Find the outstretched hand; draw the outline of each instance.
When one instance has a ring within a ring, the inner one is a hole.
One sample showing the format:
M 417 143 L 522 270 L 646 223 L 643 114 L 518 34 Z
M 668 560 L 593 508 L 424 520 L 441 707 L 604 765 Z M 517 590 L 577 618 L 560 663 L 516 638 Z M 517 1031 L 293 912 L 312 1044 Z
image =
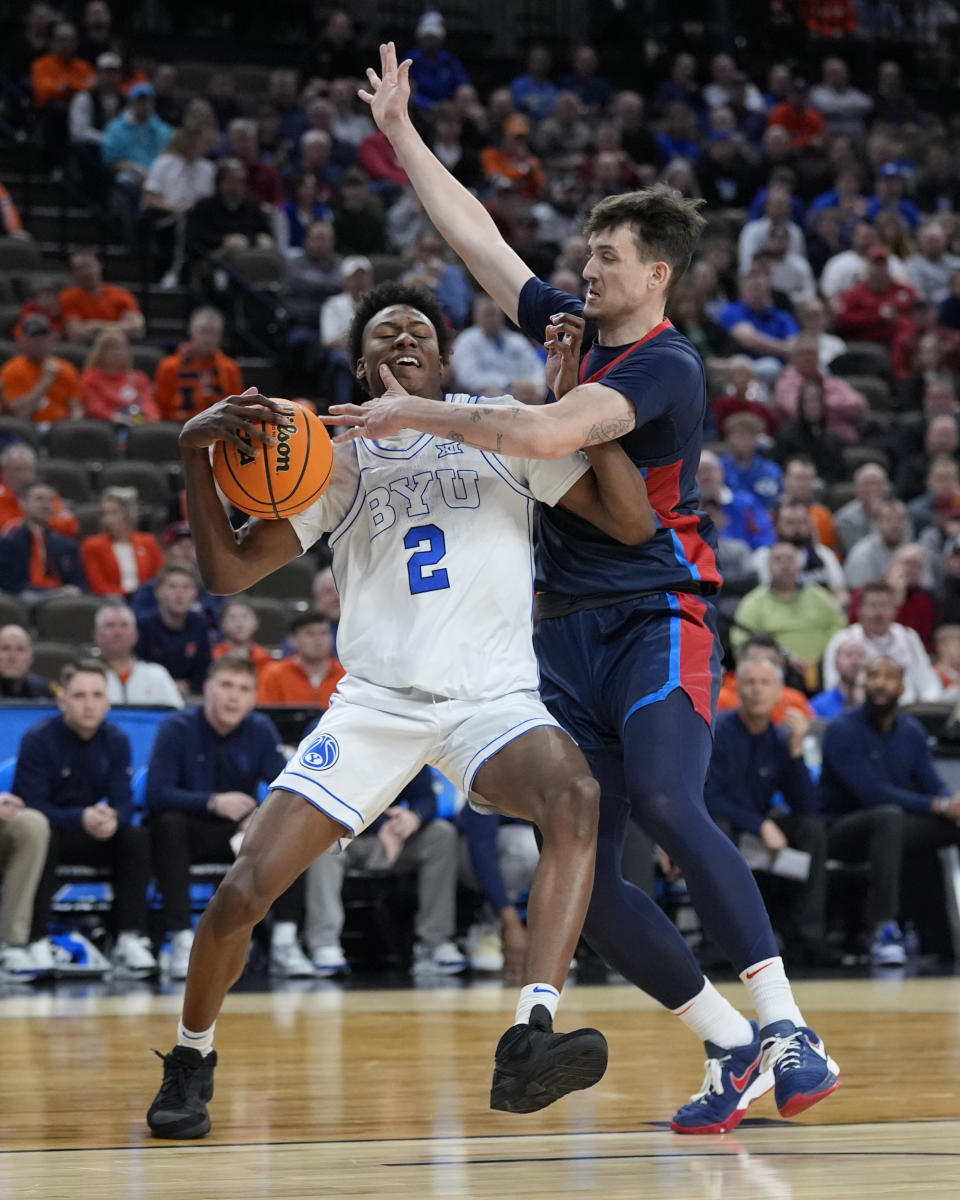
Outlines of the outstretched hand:
M 551 323 L 547 325 L 544 346 L 547 352 L 545 371 L 547 384 L 558 400 L 578 384 L 580 353 L 586 323 L 582 317 L 569 313 L 560 313 L 551 316 Z
M 411 91 L 409 77 L 409 72 L 412 62 L 408 58 L 398 65 L 395 45 L 392 41 L 380 45 L 381 71 L 379 77 L 373 68 L 368 68 L 366 74 L 371 90 L 358 89 L 358 96 L 370 106 L 373 117 L 379 129 L 389 136 L 391 129 L 406 117 Z
M 386 363 L 382 363 L 379 369 L 380 377 L 386 388 L 381 396 L 373 398 L 361 405 L 351 404 L 330 405 L 329 413 L 319 417 L 325 425 L 350 427 L 330 440 L 335 444 L 344 443 L 354 439 L 365 438 L 380 440 L 400 432 L 408 427 L 401 403 L 411 396 L 396 379 Z

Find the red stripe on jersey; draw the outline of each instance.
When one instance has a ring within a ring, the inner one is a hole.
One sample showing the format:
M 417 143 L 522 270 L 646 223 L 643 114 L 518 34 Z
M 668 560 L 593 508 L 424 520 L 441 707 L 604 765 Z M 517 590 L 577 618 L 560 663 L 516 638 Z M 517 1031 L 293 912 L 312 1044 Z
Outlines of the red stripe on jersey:
M 676 533 L 688 562 L 697 568 L 701 581 L 722 584 L 722 579 L 713 549 L 699 534 L 699 515 L 695 513 L 678 513 L 673 510 L 680 500 L 679 481 L 682 464 L 679 460 L 673 463 L 647 468 L 646 483 L 649 500 L 657 515 L 661 526 Z
M 629 346 L 617 357 L 586 379 L 587 364 L 597 344 L 593 345 L 580 366 L 580 383 L 592 383 L 599 380 L 627 357 L 637 348 L 653 338 L 668 328 L 672 328 L 672 322 L 668 319 L 664 319 L 641 338 Z
M 712 702 L 713 680 L 711 665 L 714 646 L 714 635 L 704 621 L 707 606 L 700 597 L 687 593 L 677 593 L 680 610 L 680 684 L 698 714 L 710 725 L 712 721 Z

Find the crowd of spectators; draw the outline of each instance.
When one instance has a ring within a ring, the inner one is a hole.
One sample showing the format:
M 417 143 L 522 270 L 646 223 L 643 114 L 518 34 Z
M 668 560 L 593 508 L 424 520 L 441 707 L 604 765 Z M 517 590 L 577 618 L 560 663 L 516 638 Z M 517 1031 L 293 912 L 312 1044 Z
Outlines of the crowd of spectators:
M 732 831 L 758 835 L 771 854 L 791 845 L 807 854 L 808 907 L 795 912 L 791 936 L 806 954 L 823 941 L 825 856 L 879 864 L 851 813 L 889 799 L 866 840 L 895 825 L 894 808 L 925 813 L 943 836 L 907 839 L 911 854 L 951 841 L 958 813 L 946 787 L 907 745 L 910 720 L 877 715 L 891 690 L 895 703 L 960 702 L 960 191 L 956 119 L 926 109 L 911 90 L 910 57 L 877 61 L 820 32 L 814 50 L 776 61 L 676 52 L 620 90 L 606 78 L 604 48 L 532 46 L 512 76 L 482 96 L 448 42 L 443 13 L 430 7 L 418 20 L 409 48 L 415 117 L 434 153 L 483 201 L 503 236 L 542 278 L 582 296 L 583 218 L 599 197 L 661 182 L 706 202 L 707 231 L 667 313 L 703 356 L 711 401 L 699 474 L 702 508 L 716 524 L 725 583 L 717 601 L 739 676 L 728 675 L 717 747 L 731 739 L 727 776 L 717 767 L 710 796 Z M 239 95 L 229 69 L 211 70 L 205 90 L 183 90 L 174 64 L 136 61 L 112 30 L 109 6 L 89 3 L 79 31 L 43 4 L 32 5 L 2 65 L 6 85 L 20 88 L 46 167 L 109 217 L 115 237 L 146 257 L 159 288 L 187 289 L 196 302 L 181 339 L 149 372 L 137 366 L 136 351 L 152 335 L 133 290 L 105 282 L 99 254 L 79 246 L 68 257 L 69 287 L 38 279 L 16 320 L 16 349 L 0 367 L 2 413 L 29 422 L 41 442 L 55 424 L 90 416 L 125 431 L 155 421 L 180 422 L 245 385 L 240 364 L 222 348 L 231 331 L 230 287 L 269 268 L 283 358 L 321 406 L 353 396 L 346 332 L 359 298 L 389 273 L 430 288 L 456 336 L 448 374 L 451 389 L 545 401 L 543 352 L 509 325 L 433 231 L 390 147 L 355 94 L 369 55 L 346 12 L 332 13 L 314 62 L 271 70 L 262 97 Z M 324 707 L 336 685 L 336 595 L 322 571 L 311 611 L 297 615 L 284 659 L 257 641 L 257 609 L 242 597 L 221 607 L 203 592 L 175 525 L 163 550 L 129 487 L 111 487 L 100 497 L 100 532 L 80 539 L 76 514 L 37 469 L 37 451 L 5 428 L 0 456 L 0 585 L 36 612 L 48 599 L 87 591 L 114 602 L 97 616 L 96 640 L 111 702 L 183 702 L 209 687 L 210 665 L 240 653 L 253 663 L 258 702 Z M 836 765 L 865 729 L 887 746 L 891 790 L 867 794 Z M 897 959 L 899 900 L 876 885 L 863 930 L 881 962 Z M 407 837 L 387 852 L 383 835 L 355 854 L 386 869 L 413 862 L 419 831 L 403 816 Z M 721 778 L 742 782 L 748 755 L 768 757 L 770 788 L 721 797 Z M 835 757 L 828 787 L 803 779 L 811 729 Z M 342 963 L 337 912 L 308 945 L 334 974 Z M 0 213 L 9 238 L 31 238 L 10 194 L 0 185 Z M 447 956 L 452 931 L 421 908 L 420 919 Z M 29 666 L 2 682 L 5 696 L 29 694 Z M 796 819 L 768 815 L 785 796 Z M 83 347 L 82 370 L 57 349 Z

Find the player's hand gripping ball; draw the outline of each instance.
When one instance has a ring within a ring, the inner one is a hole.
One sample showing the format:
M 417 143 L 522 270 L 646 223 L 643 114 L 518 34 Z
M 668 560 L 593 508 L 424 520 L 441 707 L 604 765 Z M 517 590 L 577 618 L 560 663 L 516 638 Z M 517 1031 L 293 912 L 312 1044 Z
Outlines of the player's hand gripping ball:
M 280 519 L 299 514 L 316 501 L 328 485 L 333 470 L 334 452 L 327 430 L 315 414 L 292 402 L 274 398 L 274 404 L 288 421 L 278 424 L 258 422 L 264 434 L 275 437 L 275 442 L 255 441 L 245 431 L 239 431 L 240 446 L 221 440 L 215 443 L 213 467 L 218 485 L 229 501 L 244 513 L 264 519 Z

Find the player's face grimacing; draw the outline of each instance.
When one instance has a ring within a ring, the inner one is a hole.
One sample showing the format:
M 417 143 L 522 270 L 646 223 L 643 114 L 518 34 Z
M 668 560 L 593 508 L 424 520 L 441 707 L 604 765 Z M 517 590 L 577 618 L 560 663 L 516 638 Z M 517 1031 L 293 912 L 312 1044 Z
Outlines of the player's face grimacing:
M 364 329 L 362 342 L 363 354 L 357 365 L 357 377 L 365 381 L 372 397 L 379 397 L 387 388 L 380 374 L 380 365 L 386 363 L 399 383 L 410 393 L 432 399 L 442 399 L 441 371 L 442 364 L 436 332 L 433 325 L 424 314 L 412 306 L 397 304 L 383 309 L 370 320 Z
M 661 291 L 670 269 L 662 261 L 645 262 L 640 259 L 634 229 L 625 224 L 591 234 L 589 241 L 589 257 L 581 273 L 588 286 L 583 315 L 599 324 L 616 323 L 648 304 L 654 291 Z

